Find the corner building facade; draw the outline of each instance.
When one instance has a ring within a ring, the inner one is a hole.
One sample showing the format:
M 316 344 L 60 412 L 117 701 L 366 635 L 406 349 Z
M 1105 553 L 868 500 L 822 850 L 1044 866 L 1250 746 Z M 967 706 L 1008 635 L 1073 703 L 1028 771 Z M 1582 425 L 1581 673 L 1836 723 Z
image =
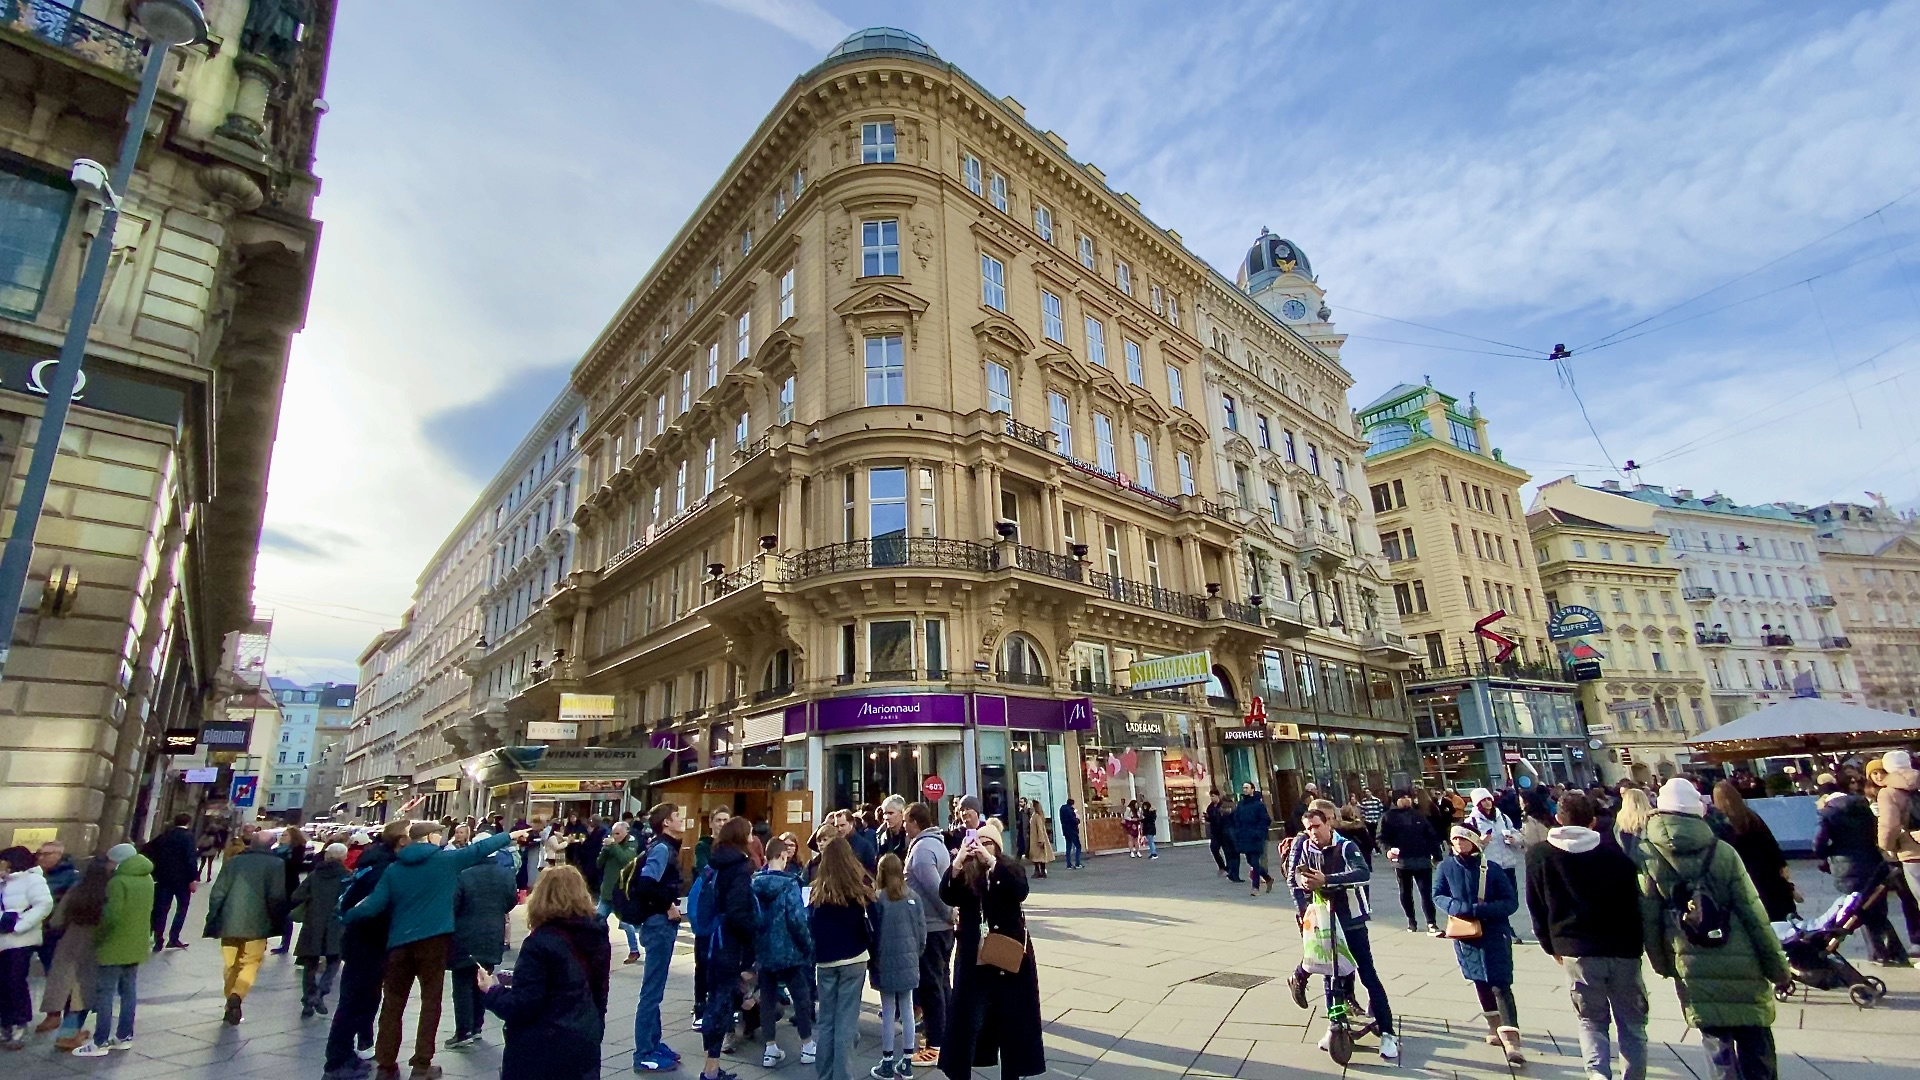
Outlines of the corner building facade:
M 1224 760 L 1216 730 L 1242 724 L 1266 651 L 1282 641 L 1243 574 L 1243 527 L 1214 493 L 1198 298 L 1260 310 L 1107 185 L 1097 169 L 1072 160 L 1061 137 L 1028 126 L 1016 101 L 994 98 L 912 35 L 866 30 L 797 81 L 584 357 L 573 378 L 591 419 L 583 441 L 578 567 L 542 606 L 560 657 L 505 702 L 513 723 L 554 718 L 562 692 L 614 694 L 614 719 L 581 725 L 580 745 L 664 747 L 674 773 L 722 764 L 784 766 L 822 809 L 924 792 L 935 775 L 949 794 L 979 793 L 992 813 L 1019 797 L 1083 801 L 1088 847 L 1114 846 L 1123 800 L 1143 796 L 1160 806 L 1163 839 L 1202 836 L 1201 810 Z M 1137 660 L 1207 652 L 1206 684 L 1130 693 L 1127 672 Z M 1400 704 L 1399 673 L 1383 670 L 1382 712 Z M 1401 765 L 1373 755 L 1373 785 Z

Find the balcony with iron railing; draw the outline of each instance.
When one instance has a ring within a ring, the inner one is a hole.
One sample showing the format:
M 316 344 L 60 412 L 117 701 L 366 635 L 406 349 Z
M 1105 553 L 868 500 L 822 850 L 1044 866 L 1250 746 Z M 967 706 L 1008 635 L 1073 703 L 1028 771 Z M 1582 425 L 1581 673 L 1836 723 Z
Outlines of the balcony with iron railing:
M 1794 640 L 1790 634 L 1774 632 L 1762 634 L 1762 646 L 1773 648 L 1788 648 L 1793 646 Z
M 1093 571 L 1086 574 L 1086 582 L 1113 599 L 1129 604 L 1199 621 L 1206 619 L 1206 598 L 1177 592 L 1139 582 L 1113 576 L 1103 572 Z
M 736 467 L 743 466 L 768 451 L 771 445 L 771 433 L 756 440 L 737 445 L 733 453 Z
M 1576 681 L 1568 670 L 1556 664 L 1510 661 L 1496 663 L 1490 661 L 1440 666 L 1418 665 L 1409 676 L 1409 682 L 1430 682 L 1449 679 L 1484 677 L 1571 684 Z
M 752 703 L 759 704 L 790 695 L 796 690 L 792 683 L 788 683 L 769 688 L 758 690 L 752 694 Z
M 1051 451 L 1051 433 L 1019 422 L 1009 417 L 1005 422 L 1004 429 L 1007 436 L 1043 451 Z
M 1087 679 L 1076 676 L 1068 680 L 1069 689 L 1074 693 L 1139 701 L 1143 700 L 1170 703 L 1193 704 L 1195 699 L 1189 688 L 1180 687 L 1155 690 L 1135 691 L 1108 681 Z
M 1304 526 L 1294 530 L 1294 542 L 1302 557 L 1311 560 L 1331 564 L 1341 564 L 1353 556 L 1352 545 L 1343 537 L 1331 530 L 1312 526 Z
M 1819 638 L 1819 647 L 1824 650 L 1843 650 L 1851 648 L 1851 642 L 1849 637 L 1844 635 L 1836 635 Z
M 924 537 L 895 536 L 851 541 L 805 550 L 786 559 L 787 581 L 797 582 L 824 575 L 864 569 L 938 569 L 983 572 L 993 568 L 992 548 L 969 541 Z
M 1260 605 L 1230 601 L 1221 601 L 1223 617 L 1229 620 L 1257 627 L 1265 627 L 1265 622 Z
M 136 35 L 81 13 L 76 6 L 45 0 L 0 0 L 0 33 L 18 34 L 52 46 L 89 62 L 130 77 L 139 77 L 143 65 L 146 45 Z
M 1711 603 L 1717 598 L 1717 592 L 1713 587 L 1705 586 L 1685 586 L 1682 591 L 1684 601 L 1692 603 Z
M 1805 599 L 1806 606 L 1812 609 L 1830 609 L 1836 606 L 1836 598 L 1828 594 L 1810 594 Z
M 992 549 L 991 566 L 995 569 L 1015 568 L 1066 581 L 1084 582 L 1086 577 L 1086 564 L 1077 558 L 1022 545 L 1002 544 Z M 1002 553 L 1010 549 L 1012 553 L 1011 561 Z
M 1045 674 L 1032 672 L 1000 670 L 996 672 L 996 681 L 1002 684 L 1041 687 L 1049 686 L 1051 681 Z
M 1732 644 L 1732 635 L 1724 630 L 1696 630 L 1694 634 L 1696 645 L 1714 647 L 1726 647 Z

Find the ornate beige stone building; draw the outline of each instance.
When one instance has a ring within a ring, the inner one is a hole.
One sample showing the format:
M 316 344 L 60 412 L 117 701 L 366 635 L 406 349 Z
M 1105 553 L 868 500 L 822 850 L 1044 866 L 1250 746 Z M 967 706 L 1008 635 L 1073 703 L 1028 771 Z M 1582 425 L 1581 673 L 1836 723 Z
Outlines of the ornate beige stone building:
M 330 0 L 208 0 L 209 41 L 168 55 L 143 153 L 124 200 L 103 300 L 91 333 L 81 388 L 64 432 L 0 697 L 0 844 L 42 839 L 51 830 L 79 852 L 130 831 L 143 836 L 149 811 L 225 794 L 225 783 L 188 791 L 160 749 L 161 732 L 216 718 L 232 684 L 217 681 L 225 637 L 249 623 L 252 577 L 290 339 L 303 323 L 316 251 L 314 148 L 334 5 Z M 120 1 L 0 3 L 0 466 L 12 480 L 5 497 L 9 528 L 87 247 L 99 226 L 100 208 L 67 180 L 79 156 L 112 164 L 145 59 L 145 42 Z
M 1823 647 L 1851 648 L 1867 706 L 1908 715 L 1920 715 L 1920 543 L 1915 520 L 1884 507 L 1832 502 L 1798 514 L 1815 525 L 1819 559 L 1834 590 L 1833 596 L 1807 598 L 1811 607 L 1836 608 L 1842 627 L 1823 640 Z
M 583 442 L 578 569 L 544 603 L 562 658 L 522 683 L 506 705 L 512 721 L 552 720 L 562 691 L 615 694 L 616 718 L 581 729 L 580 744 L 664 747 L 678 772 L 719 763 L 781 766 L 832 806 L 921 791 L 937 775 L 949 793 L 979 792 L 994 810 L 1016 796 L 1085 802 L 1090 847 L 1114 842 L 1118 801 L 1141 796 L 1161 805 L 1164 836 L 1199 836 L 1199 812 L 1226 761 L 1222 733 L 1241 726 L 1270 654 L 1300 622 L 1254 603 L 1242 519 L 1215 490 L 1217 438 L 1207 415 L 1210 330 L 1260 320 L 1260 349 L 1286 349 L 1287 371 L 1307 363 L 1308 349 L 1069 153 L 1064 138 L 1028 124 L 1017 101 L 995 98 L 911 34 L 866 30 L 796 81 L 587 353 L 573 378 L 591 419 Z M 1308 684 L 1405 734 L 1394 656 L 1350 635 L 1325 671 L 1302 658 Z M 1197 684 L 1130 690 L 1133 663 L 1201 652 Z M 1403 770 L 1404 740 L 1342 757 L 1342 784 Z M 1331 361 L 1314 361 L 1316 385 L 1343 418 L 1345 377 Z

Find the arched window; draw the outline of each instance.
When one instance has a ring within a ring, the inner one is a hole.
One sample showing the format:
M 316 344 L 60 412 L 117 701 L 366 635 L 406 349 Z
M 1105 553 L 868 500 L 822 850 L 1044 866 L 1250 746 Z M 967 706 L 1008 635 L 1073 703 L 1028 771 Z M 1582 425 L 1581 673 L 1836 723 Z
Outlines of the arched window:
M 769 658 L 763 676 L 761 690 L 766 691 L 784 691 L 792 688 L 793 681 L 790 649 L 780 649 Z
M 1206 682 L 1206 693 L 1208 698 L 1215 701 L 1235 702 L 1237 699 L 1233 689 L 1232 677 L 1223 666 L 1215 665 L 1211 669 Z
M 1042 652 L 1034 640 L 1024 633 L 1016 632 L 1005 637 L 1000 653 L 1000 681 L 1037 685 L 1042 684 L 1047 680 Z

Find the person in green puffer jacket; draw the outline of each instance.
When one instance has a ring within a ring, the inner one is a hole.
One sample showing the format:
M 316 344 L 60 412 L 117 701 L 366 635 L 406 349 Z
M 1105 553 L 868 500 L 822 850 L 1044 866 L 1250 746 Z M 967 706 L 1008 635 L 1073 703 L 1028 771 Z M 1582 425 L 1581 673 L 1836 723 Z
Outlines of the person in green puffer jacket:
M 617 821 L 613 825 L 608 839 L 602 846 L 597 856 L 597 868 L 599 876 L 598 917 L 603 924 L 610 914 L 615 913 L 615 900 L 619 893 L 624 868 L 639 856 L 638 842 L 631 836 L 631 824 L 625 821 Z M 619 924 L 626 936 L 630 949 L 624 964 L 630 965 L 639 963 L 641 958 L 636 926 L 622 920 Z
M 94 1005 L 97 1017 L 93 1041 L 74 1050 L 77 1057 L 103 1057 L 110 1048 L 125 1049 L 132 1046 L 137 995 L 137 970 L 150 951 L 152 911 L 155 897 L 152 862 L 128 842 L 111 847 L 106 854 L 114 869 L 102 915 L 93 938 L 97 968 Z M 120 1006 L 116 1031 L 116 997 Z
M 1689 1023 L 1700 1030 L 1716 1077 L 1741 1079 L 1778 1076 L 1771 1026 L 1775 1017 L 1774 989 L 1792 985 L 1787 960 L 1738 852 L 1717 838 L 1706 816 L 1706 802 L 1691 781 L 1679 777 L 1669 780 L 1659 793 L 1656 813 L 1648 820 L 1642 845 L 1641 910 L 1648 959 L 1659 976 L 1675 980 L 1677 993 Z M 1728 913 L 1725 942 L 1716 946 L 1695 945 L 1683 933 L 1667 900 L 1683 881 L 1709 893 Z

